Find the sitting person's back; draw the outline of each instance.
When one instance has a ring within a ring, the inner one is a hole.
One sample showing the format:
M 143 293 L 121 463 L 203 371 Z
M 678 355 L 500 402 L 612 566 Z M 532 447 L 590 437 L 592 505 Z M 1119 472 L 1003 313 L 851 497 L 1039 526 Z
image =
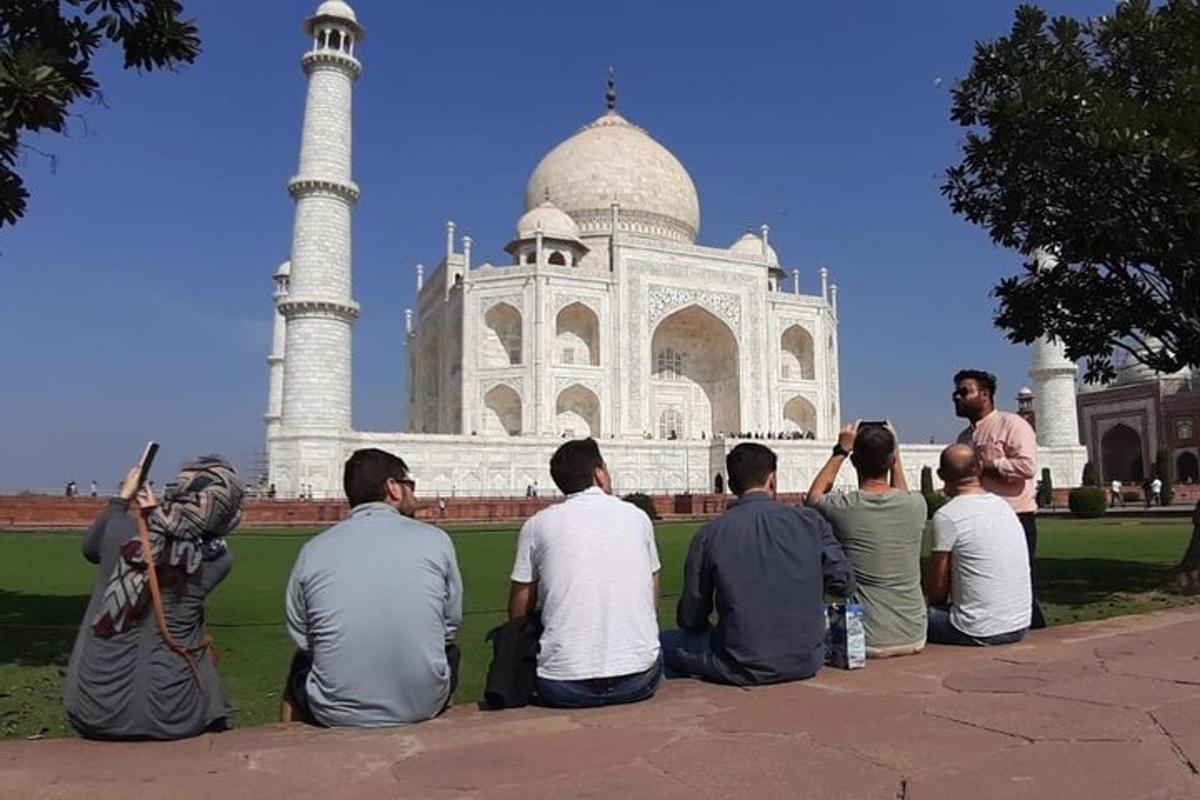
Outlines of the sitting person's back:
M 522 528 L 511 578 L 510 618 L 522 617 L 540 606 L 543 629 L 537 661 L 537 694 L 542 703 L 555 706 L 580 707 L 639 701 L 653 694 L 661 674 L 656 609 L 659 564 L 652 523 L 642 510 L 609 494 L 611 481 L 594 440 L 588 439 L 565 443 L 551 460 L 551 474 L 567 500 L 536 513 Z
M 148 489 L 139 489 L 136 466 L 86 535 L 83 544 L 84 557 L 100 566 L 91 598 L 70 659 L 64 695 L 68 718 L 73 728 L 86 738 L 115 739 L 176 739 L 230 727 L 233 715 L 207 646 L 204 607 L 206 596 L 231 573 L 233 559 L 222 538 L 238 524 L 243 490 L 233 467 L 211 455 L 185 464 L 176 482 L 171 484 L 158 507 Z M 127 512 L 136 492 L 137 514 L 151 508 L 146 524 L 167 631 L 176 645 L 186 649 L 188 657 L 170 647 L 158 626 L 137 523 Z
M 1005 499 L 983 490 L 978 480 L 979 468 L 978 455 L 971 444 L 955 444 L 943 451 L 939 473 L 945 482 L 945 491 L 952 499 L 936 512 L 933 518 L 934 532 L 927 591 L 930 602 L 928 640 L 942 644 L 991 645 L 1020 641 L 1030 624 L 1032 606 L 1028 554 L 1021 522 Z
M 743 443 L 730 452 L 726 462 L 730 488 L 738 495 L 737 504 L 699 530 L 690 546 L 684 570 L 684 584 L 677 611 L 678 631 L 664 631 L 663 640 L 669 674 L 695 675 L 713 681 L 742 685 L 763 684 L 812 677 L 824 663 L 826 629 L 823 602 L 826 591 L 844 596 L 854 589 L 852 567 L 835 539 L 828 523 L 812 510 L 787 506 L 773 500 L 776 462 L 774 454 L 761 444 Z M 709 617 L 715 608 L 719 619 L 710 630 Z
M 861 427 L 856 423 L 840 432 L 838 446 L 813 482 L 806 500 L 829 521 L 838 540 L 854 567 L 858 598 L 864 607 L 864 627 L 868 656 L 879 657 L 917 653 L 924 647 L 926 635 L 926 607 L 920 581 L 920 552 L 927 511 L 925 500 L 919 493 L 908 491 L 894 432 L 888 427 L 872 425 Z M 826 494 L 848 454 L 855 468 L 860 486 L 859 491 Z
M 349 518 L 306 543 L 296 560 L 286 592 L 287 629 L 299 650 L 288 681 L 287 702 L 296 707 L 297 715 L 326 726 L 374 727 L 416 722 L 436 716 L 448 704 L 456 675 L 457 651 L 452 642 L 461 621 L 461 580 L 452 543 L 444 532 L 401 514 L 412 509 L 412 484 L 403 461 L 380 450 L 359 450 L 347 462 L 345 484 L 352 508 Z

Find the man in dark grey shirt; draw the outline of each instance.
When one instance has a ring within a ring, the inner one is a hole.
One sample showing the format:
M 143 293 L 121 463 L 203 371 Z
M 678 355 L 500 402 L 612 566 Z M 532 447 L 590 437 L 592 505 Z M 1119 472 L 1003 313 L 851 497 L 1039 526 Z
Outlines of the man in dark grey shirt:
M 774 501 L 776 456 L 769 448 L 755 443 L 742 443 L 727 455 L 728 486 L 739 497 L 736 505 L 705 526 L 693 538 L 685 564 L 684 585 L 677 612 L 678 630 L 665 631 L 661 637 L 669 677 L 692 675 L 718 682 L 739 685 L 766 684 L 812 677 L 824 663 L 825 622 L 823 604 L 825 592 L 843 597 L 854 590 L 853 569 L 827 522 L 811 509 L 793 507 Z M 710 627 L 709 617 L 715 606 L 717 623 Z

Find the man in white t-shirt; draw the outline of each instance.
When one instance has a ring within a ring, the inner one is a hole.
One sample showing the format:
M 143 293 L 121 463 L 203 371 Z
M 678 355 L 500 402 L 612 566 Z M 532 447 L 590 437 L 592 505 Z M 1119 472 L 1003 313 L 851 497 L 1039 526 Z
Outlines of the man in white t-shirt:
M 984 490 L 979 480 L 981 464 L 978 452 L 972 444 L 962 443 L 949 446 L 941 454 L 938 473 L 945 484 L 944 492 L 952 498 L 933 517 L 933 545 L 925 587 L 929 608 L 927 640 L 933 643 L 976 646 L 1006 644 L 1022 640 L 1030 624 L 1032 606 L 1028 554 L 1021 522 L 1005 499 Z
M 1123 487 L 1122 483 L 1119 479 L 1115 479 L 1111 482 L 1110 489 L 1110 507 L 1114 507 L 1119 505 L 1123 506 L 1123 500 L 1122 493 Z
M 1162 505 L 1162 489 L 1163 483 L 1160 478 L 1156 476 L 1153 479 L 1150 484 L 1151 494 L 1151 503 L 1160 506 Z
M 559 447 L 550 461 L 551 477 L 566 499 L 533 515 L 521 529 L 512 574 L 509 619 L 521 617 L 540 607 L 543 626 L 538 656 L 536 691 L 541 704 L 559 707 L 586 707 L 635 702 L 652 696 L 662 675 L 657 619 L 659 561 L 652 522 L 642 510 L 611 495 L 611 478 L 594 439 L 572 440 Z

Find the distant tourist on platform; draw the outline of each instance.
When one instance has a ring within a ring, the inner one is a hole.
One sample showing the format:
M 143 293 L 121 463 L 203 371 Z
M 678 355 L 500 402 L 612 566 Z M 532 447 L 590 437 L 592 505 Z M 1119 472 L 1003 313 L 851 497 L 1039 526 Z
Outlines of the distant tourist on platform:
M 1037 585 L 1036 579 L 1037 511 L 1035 478 L 1038 456 L 1036 435 L 1030 424 L 1017 414 L 998 410 L 994 406 L 996 380 L 994 375 L 980 370 L 961 370 L 954 377 L 955 386 L 952 397 L 957 416 L 967 418 L 971 425 L 959 434 L 958 442 L 975 444 L 981 465 L 981 482 L 984 489 L 1001 497 L 1009 503 L 1021 522 L 1027 546 L 1031 589 L 1031 629 L 1045 628 L 1045 621 L 1036 597 Z
M 824 665 L 826 626 L 823 603 L 826 593 L 843 597 L 854 593 L 853 568 L 826 521 L 812 509 L 791 507 L 775 501 L 777 458 L 769 448 L 754 442 L 737 445 L 725 458 L 729 487 L 738 497 L 737 504 L 699 530 L 690 544 L 684 570 L 684 583 L 677 610 L 678 629 L 663 631 L 662 638 L 668 677 L 695 676 L 711 681 L 739 685 L 767 684 L 812 677 Z M 710 627 L 709 618 L 715 609 L 717 622 Z
M 438 497 L 437 506 L 439 519 L 444 519 L 447 515 L 447 503 L 444 497 Z
M 1162 493 L 1163 481 L 1156 475 L 1150 482 L 1150 504 L 1162 506 Z
M 929 603 L 928 640 L 935 643 L 957 645 L 998 645 L 1021 641 L 1030 623 L 1028 554 L 1020 521 L 1005 500 L 985 490 L 981 483 L 982 457 L 969 442 L 949 445 L 941 454 L 938 474 L 945 483 L 944 493 L 952 499 L 933 515 L 933 545 L 924 589 Z
M 1122 488 L 1122 482 L 1119 480 L 1114 478 L 1110 487 L 1110 507 L 1114 507 L 1119 505 L 1123 506 Z
M 97 481 L 93 479 L 90 484 L 89 493 L 90 497 L 94 498 L 99 496 L 99 489 Z
M 541 704 L 558 707 L 589 707 L 641 701 L 653 695 L 662 675 L 657 619 L 659 561 L 652 522 L 642 510 L 612 495 L 611 477 L 595 441 L 589 438 L 566 442 L 555 451 L 550 462 L 550 475 L 566 499 L 535 514 L 522 526 L 511 576 L 509 619 L 527 616 L 540 608 L 542 628 L 536 671 L 536 694 Z
M 354 452 L 344 467 L 343 486 L 352 510 L 345 520 L 308 541 L 300 551 L 288 582 L 285 600 L 287 631 L 298 649 L 287 677 L 281 713 L 282 721 L 304 721 L 332 727 L 378 727 L 417 722 L 434 717 L 449 705 L 457 682 L 459 651 L 453 640 L 462 623 L 462 583 L 453 544 L 442 530 L 410 518 L 415 508 L 415 482 L 402 458 L 372 447 Z
M 867 655 L 874 658 L 918 653 L 924 648 L 926 637 L 926 606 L 921 588 L 920 553 L 927 512 L 925 498 L 918 492 L 909 492 L 904 474 L 895 433 L 891 426 L 854 424 L 841 429 L 834 451 L 813 482 L 805 500 L 830 522 L 834 533 L 854 567 L 858 598 L 863 604 Z M 827 494 L 847 457 L 853 465 L 858 477 L 858 490 L 840 494 Z
M 270 483 L 267 488 L 266 494 L 268 499 L 275 499 L 277 494 L 276 484 Z
M 239 523 L 243 488 L 233 467 L 217 456 L 205 456 L 185 464 L 157 506 L 149 486 L 139 486 L 139 466 L 131 469 L 83 541 L 83 556 L 99 566 L 90 601 L 69 661 L 64 695 L 68 720 L 81 737 L 96 739 L 170 740 L 231 728 L 232 710 L 216 672 L 205 626 L 205 597 L 230 574 L 233 559 L 224 539 Z

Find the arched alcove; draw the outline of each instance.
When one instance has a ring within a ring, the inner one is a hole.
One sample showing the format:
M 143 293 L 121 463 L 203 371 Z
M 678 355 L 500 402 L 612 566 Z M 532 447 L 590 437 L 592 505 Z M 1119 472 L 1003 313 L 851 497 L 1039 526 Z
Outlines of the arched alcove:
M 1186 484 L 1192 484 L 1200 482 L 1200 461 L 1195 453 L 1185 451 L 1178 454 L 1176 461 L 1176 470 L 1175 479 L 1177 483 Z
M 521 399 L 515 390 L 506 385 L 500 384 L 491 388 L 484 396 L 483 434 L 494 436 L 516 436 L 521 434 L 522 404 Z
M 815 377 L 814 360 L 814 348 L 812 336 L 806 329 L 799 325 L 793 325 L 785 330 L 781 337 L 780 366 L 782 380 L 811 380 Z
M 557 433 L 572 438 L 600 437 L 600 407 L 598 398 L 592 391 L 580 384 L 574 384 L 560 392 L 556 402 L 556 411 Z
M 816 410 L 812 403 L 804 397 L 798 395 L 789 399 L 783 409 L 784 423 L 784 429 L 788 431 L 797 430 L 804 433 L 811 432 L 815 433 L 817 425 L 817 417 Z
M 695 304 L 670 314 L 658 324 L 652 336 L 651 353 L 653 359 L 652 384 L 654 399 L 652 407 L 657 418 L 665 406 L 678 406 L 682 399 L 683 424 L 676 435 L 699 438 L 699 434 L 740 430 L 740 392 L 737 339 L 732 330 L 713 314 Z
M 595 312 L 585 304 L 577 302 L 566 306 L 559 311 L 556 318 L 556 339 L 555 354 L 556 364 L 579 364 L 595 366 L 600 365 L 600 327 L 598 318 Z
M 504 367 L 522 364 L 522 323 L 520 311 L 508 303 L 497 303 L 485 311 L 480 363 L 484 367 Z
M 1103 435 L 1100 442 L 1101 458 L 1103 474 L 1102 478 L 1106 482 L 1114 480 L 1140 482 L 1145 476 L 1142 439 L 1140 434 L 1126 424 L 1117 424 Z

